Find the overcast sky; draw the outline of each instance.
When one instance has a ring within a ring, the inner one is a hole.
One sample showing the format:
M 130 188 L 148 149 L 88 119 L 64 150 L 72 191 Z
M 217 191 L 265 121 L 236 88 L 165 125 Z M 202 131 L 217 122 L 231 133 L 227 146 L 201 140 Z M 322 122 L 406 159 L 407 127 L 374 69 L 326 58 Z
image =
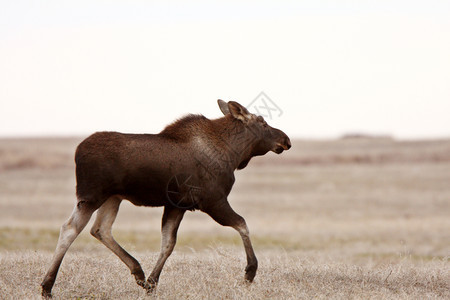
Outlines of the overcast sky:
M 390 0 L 386 1 L 204 1 L 19 1 L 0 1 L 0 136 L 83 135 L 102 130 L 156 133 L 173 120 L 187 113 L 201 113 L 210 118 L 222 116 L 216 102 L 218 98 L 237 101 L 265 115 L 270 124 L 283 130 L 292 137 L 309 138 L 337 137 L 346 133 L 391 134 L 399 138 L 421 138 L 450 137 L 450 1 L 429 0 L 425 1 Z M 267 96 L 253 101 L 262 91 Z M 273 110 L 264 109 L 264 101 Z

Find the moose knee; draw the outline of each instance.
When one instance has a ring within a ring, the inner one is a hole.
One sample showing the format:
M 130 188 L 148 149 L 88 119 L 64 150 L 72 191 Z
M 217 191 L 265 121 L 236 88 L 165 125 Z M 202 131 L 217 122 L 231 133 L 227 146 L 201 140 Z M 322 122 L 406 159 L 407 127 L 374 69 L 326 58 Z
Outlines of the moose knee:
M 90 234 L 100 241 L 111 236 L 111 231 L 106 228 L 103 227 L 101 223 L 99 225 L 96 221 L 92 227 L 90 231 Z
M 103 231 L 102 228 L 94 225 L 91 229 L 90 232 L 90 234 L 100 241 L 102 241 L 107 235 L 104 229 Z
M 242 219 L 237 225 L 233 226 L 239 233 L 242 237 L 248 237 L 249 235 L 249 230 L 247 225 L 246 224 L 245 220 L 242 217 Z
M 90 234 L 96 238 L 100 240 L 101 240 L 101 238 L 100 229 L 97 227 L 92 227 L 90 231 Z

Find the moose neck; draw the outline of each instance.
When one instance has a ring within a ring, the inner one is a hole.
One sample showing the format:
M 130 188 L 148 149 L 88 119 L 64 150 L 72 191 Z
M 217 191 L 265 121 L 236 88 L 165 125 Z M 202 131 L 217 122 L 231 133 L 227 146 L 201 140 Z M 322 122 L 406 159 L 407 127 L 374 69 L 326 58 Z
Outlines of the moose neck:
M 252 157 L 252 151 L 257 140 L 256 135 L 250 130 L 240 121 L 235 119 L 231 115 L 227 115 L 224 117 L 213 121 L 216 132 L 221 142 L 221 149 L 228 162 L 229 166 L 234 170 L 244 168 Z

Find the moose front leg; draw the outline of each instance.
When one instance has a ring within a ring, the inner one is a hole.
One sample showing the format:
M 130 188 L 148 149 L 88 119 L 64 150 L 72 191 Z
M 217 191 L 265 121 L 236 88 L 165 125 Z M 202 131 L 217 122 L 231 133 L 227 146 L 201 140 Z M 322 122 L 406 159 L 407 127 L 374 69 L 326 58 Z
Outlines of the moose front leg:
M 228 226 L 233 228 L 238 231 L 242 239 L 244 245 L 247 258 L 247 265 L 245 269 L 245 281 L 252 282 L 256 274 L 258 263 L 257 259 L 254 253 L 249 234 L 249 231 L 244 218 L 237 214 L 231 207 L 226 199 L 216 205 L 205 210 L 206 213 L 212 217 L 215 221 L 224 226 Z
M 252 282 L 256 274 L 258 263 L 256 257 L 254 253 L 249 234 L 249 231 L 244 219 L 242 219 L 243 221 L 244 222 L 236 226 L 232 227 L 237 230 L 240 234 L 244 245 L 247 258 L 247 265 L 245 269 L 245 278 L 248 282 Z
M 160 274 L 167 259 L 172 252 L 176 243 L 177 233 L 180 223 L 184 215 L 185 210 L 176 208 L 174 207 L 166 206 L 164 210 L 162 221 L 162 231 L 161 250 L 160 255 L 156 264 L 146 283 L 145 287 L 150 294 L 156 287 L 159 279 Z

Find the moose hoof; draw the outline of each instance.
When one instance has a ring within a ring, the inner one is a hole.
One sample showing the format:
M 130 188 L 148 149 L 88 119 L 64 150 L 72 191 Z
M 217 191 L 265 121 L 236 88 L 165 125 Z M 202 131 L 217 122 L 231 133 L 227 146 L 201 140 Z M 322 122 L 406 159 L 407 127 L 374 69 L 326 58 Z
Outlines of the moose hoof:
M 151 294 L 155 291 L 157 286 L 157 282 L 156 281 L 149 278 L 145 283 L 144 288 L 146 289 L 147 293 L 147 294 Z
M 134 275 L 136 282 L 139 286 L 144 287 L 146 282 L 145 280 L 145 276 L 143 271 L 141 270 L 138 271 L 131 274 Z
M 48 284 L 49 280 L 42 282 L 41 285 L 42 289 L 42 293 L 41 294 L 43 299 L 51 299 L 52 297 L 51 291 L 52 289 L 53 284 Z
M 145 281 L 136 279 L 136 283 L 140 286 L 144 288 L 146 288 L 146 282 Z
M 257 266 L 251 265 L 250 265 L 246 267 L 245 272 L 245 280 L 250 283 L 254 281 L 253 280 L 256 274 Z
M 46 291 L 48 290 L 43 289 L 41 294 L 43 299 L 51 299 L 52 297 L 51 291 Z

